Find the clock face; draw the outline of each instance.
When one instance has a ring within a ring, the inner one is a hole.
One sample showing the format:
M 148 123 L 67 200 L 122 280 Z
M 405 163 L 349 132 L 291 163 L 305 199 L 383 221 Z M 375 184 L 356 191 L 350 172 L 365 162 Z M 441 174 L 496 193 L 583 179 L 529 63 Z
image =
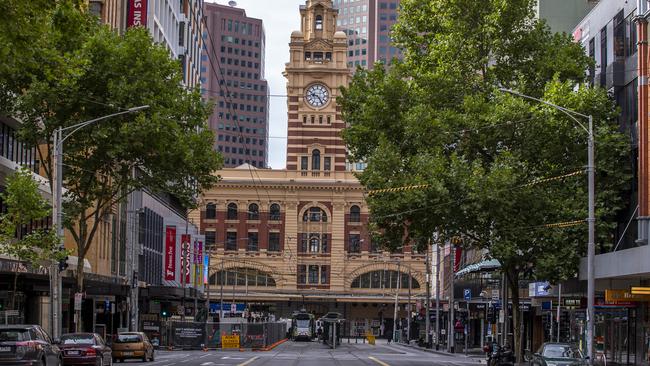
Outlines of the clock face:
M 324 85 L 320 84 L 313 84 L 307 89 L 306 94 L 306 100 L 311 107 L 319 108 L 323 107 L 328 103 L 329 99 L 329 91 Z

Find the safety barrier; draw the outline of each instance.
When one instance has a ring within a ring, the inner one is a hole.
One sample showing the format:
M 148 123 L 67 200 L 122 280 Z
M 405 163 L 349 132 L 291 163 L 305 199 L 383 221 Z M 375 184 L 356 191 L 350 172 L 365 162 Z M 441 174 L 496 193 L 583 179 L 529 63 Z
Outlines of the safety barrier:
M 168 321 L 160 323 L 160 340 L 159 347 L 165 349 L 214 349 L 227 348 L 258 349 L 265 349 L 286 338 L 287 331 L 285 322 L 249 323 L 217 323 Z M 222 344 L 222 339 L 226 339 L 227 344 Z

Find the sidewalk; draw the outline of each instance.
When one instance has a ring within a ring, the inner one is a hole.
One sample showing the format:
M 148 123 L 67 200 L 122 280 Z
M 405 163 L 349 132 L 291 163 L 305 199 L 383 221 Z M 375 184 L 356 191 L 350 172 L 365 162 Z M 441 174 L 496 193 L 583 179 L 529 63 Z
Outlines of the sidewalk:
M 393 342 L 389 344 L 396 345 L 416 349 L 420 351 L 427 352 L 450 357 L 462 357 L 467 358 L 476 359 L 478 363 L 485 363 L 485 354 L 481 348 L 469 349 L 466 355 L 462 349 L 460 351 L 453 353 L 448 352 L 441 347 L 438 351 L 434 348 L 421 347 L 414 343 L 409 344 L 403 343 L 397 343 Z

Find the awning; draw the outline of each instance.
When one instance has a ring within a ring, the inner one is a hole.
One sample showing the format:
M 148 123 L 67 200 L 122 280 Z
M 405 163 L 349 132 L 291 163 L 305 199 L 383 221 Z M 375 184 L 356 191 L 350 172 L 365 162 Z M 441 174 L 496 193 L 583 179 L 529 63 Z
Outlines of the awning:
M 489 260 L 484 260 L 484 261 L 472 264 L 465 267 L 456 272 L 455 275 L 457 277 L 463 276 L 471 273 L 480 272 L 491 271 L 497 269 L 501 267 L 501 265 L 499 261 L 495 259 L 491 259 Z

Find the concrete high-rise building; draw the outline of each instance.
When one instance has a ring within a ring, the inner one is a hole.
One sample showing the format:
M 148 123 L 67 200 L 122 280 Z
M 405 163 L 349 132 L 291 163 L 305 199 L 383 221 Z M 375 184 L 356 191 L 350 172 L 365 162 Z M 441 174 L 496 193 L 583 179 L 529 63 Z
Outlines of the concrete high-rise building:
M 225 167 L 234 167 L 246 163 L 255 167 L 264 168 L 268 166 L 268 86 L 264 76 L 265 42 L 265 34 L 262 20 L 248 17 L 244 9 L 207 2 L 204 6 L 207 29 L 204 35 L 205 45 L 202 58 L 202 85 L 204 98 L 215 101 L 215 108 L 208 125 L 216 134 L 215 148 L 224 156 Z
M 394 58 L 401 58 L 401 54 L 398 48 L 394 47 L 391 43 L 389 34 L 392 26 L 396 23 L 399 5 L 399 0 L 333 0 L 334 5 L 339 11 L 337 22 L 337 29 L 346 33 L 348 40 L 347 63 L 350 68 L 358 66 L 367 67 L 372 67 L 375 61 L 381 61 L 388 64 Z
M 118 32 L 122 32 L 129 27 L 139 26 L 146 27 L 150 32 L 155 43 L 165 45 L 173 59 L 180 59 L 184 77 L 183 82 L 189 88 L 199 88 L 200 78 L 200 61 L 202 45 L 202 22 L 203 0 L 87 0 L 88 10 L 99 17 L 101 22 L 109 25 Z

